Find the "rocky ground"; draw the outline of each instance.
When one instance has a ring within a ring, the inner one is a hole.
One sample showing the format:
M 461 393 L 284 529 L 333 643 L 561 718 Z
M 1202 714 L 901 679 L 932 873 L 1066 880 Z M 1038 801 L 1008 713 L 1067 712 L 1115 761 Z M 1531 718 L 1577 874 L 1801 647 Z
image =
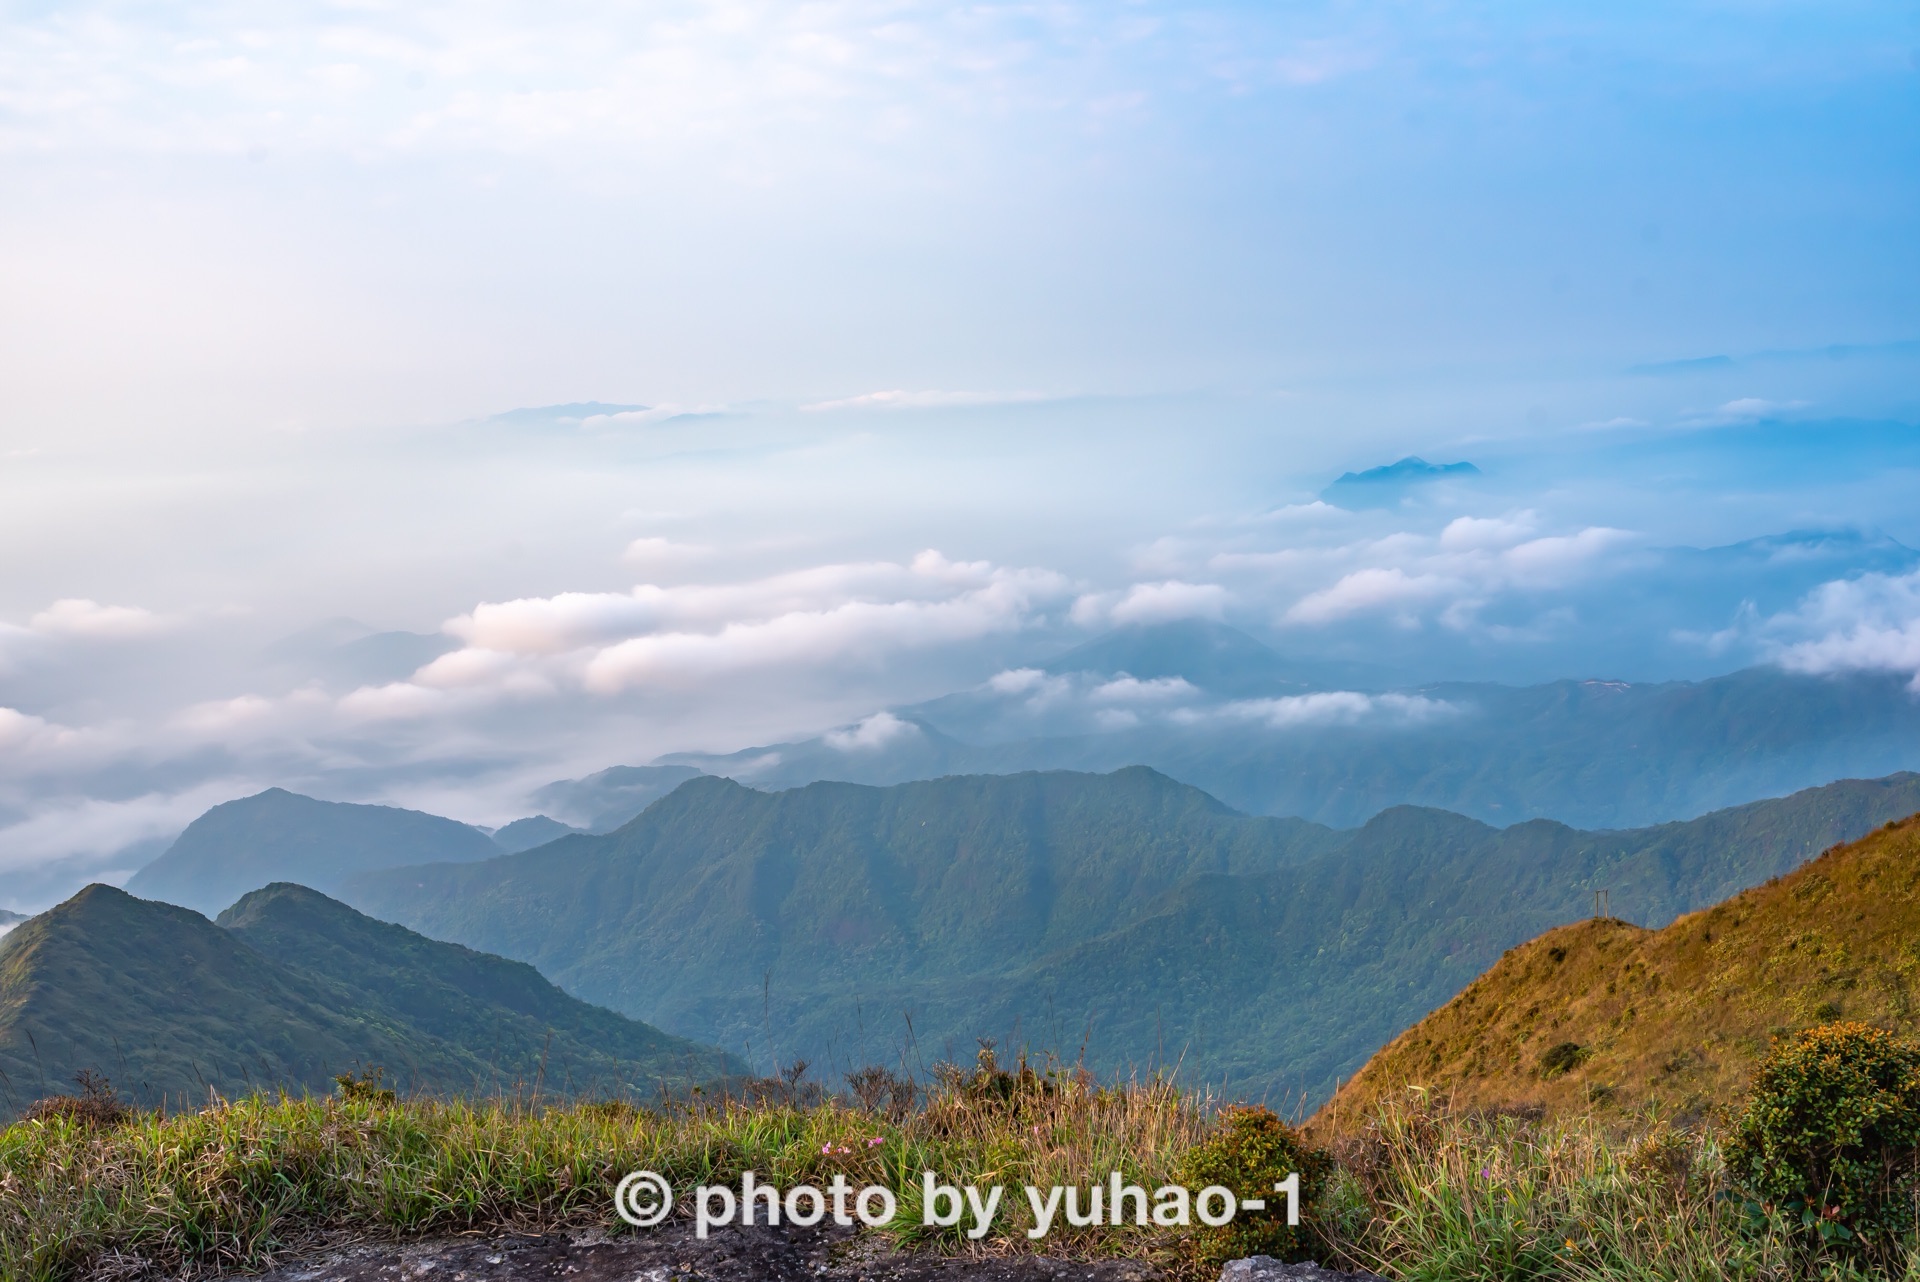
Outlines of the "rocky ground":
M 405 1244 L 348 1244 L 259 1274 L 260 1282 L 530 1282 L 555 1278 L 574 1282 L 1159 1282 L 1160 1272 L 1144 1262 L 1127 1260 L 1078 1262 L 1040 1255 L 949 1257 L 898 1251 L 882 1240 L 843 1229 L 815 1230 L 779 1227 L 727 1228 L 700 1241 L 690 1225 L 674 1224 L 656 1230 L 613 1238 L 599 1232 L 481 1239 L 438 1239 Z M 1350 1274 L 1257 1258 L 1228 1265 L 1221 1282 L 1358 1282 L 1372 1275 Z

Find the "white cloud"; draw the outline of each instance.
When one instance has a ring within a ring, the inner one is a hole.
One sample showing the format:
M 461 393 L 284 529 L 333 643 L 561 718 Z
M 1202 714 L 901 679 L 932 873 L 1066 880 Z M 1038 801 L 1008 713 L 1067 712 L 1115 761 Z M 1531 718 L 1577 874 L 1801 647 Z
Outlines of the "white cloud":
M 1912 688 L 1920 694 L 1920 572 L 1901 576 L 1874 574 L 1825 583 L 1807 596 L 1795 610 L 1768 620 L 1763 629 L 1774 636 L 1769 647 L 1775 661 L 1789 670 L 1817 674 L 1851 671 L 1873 671 L 1912 674 Z
M 823 738 L 827 745 L 844 752 L 860 752 L 877 750 L 906 738 L 916 737 L 921 733 L 918 727 L 884 710 L 871 715 L 852 727 L 828 732 Z
M 662 619 L 661 603 L 643 587 L 629 594 L 564 592 L 552 596 L 479 604 L 469 614 L 447 621 L 442 630 L 466 642 L 471 649 L 522 655 L 557 654 L 643 630 Z
M 1348 691 L 1332 691 L 1296 696 L 1235 701 L 1213 709 L 1176 712 L 1176 719 L 1194 722 L 1212 719 L 1226 719 L 1253 722 L 1277 729 L 1332 725 L 1352 725 L 1371 720 L 1398 724 L 1421 723 L 1458 713 L 1458 706 L 1423 696 L 1396 694 L 1370 694 Z
M 522 678 L 524 692 L 534 691 L 529 675 L 603 694 L 656 685 L 680 686 L 736 671 L 865 661 L 890 652 L 946 645 L 1025 628 L 1068 590 L 1065 579 L 1049 571 L 952 560 L 928 550 L 906 565 L 884 562 L 819 566 L 737 584 L 639 585 L 628 593 L 571 593 L 481 605 L 444 626 L 468 645 L 432 662 L 415 677 L 420 684 L 480 686 Z
M 112 731 L 63 725 L 13 708 L 0 706 L 0 760 L 6 761 L 8 772 L 16 776 L 46 776 L 99 765 L 122 752 L 124 748 L 119 736 Z
M 622 559 L 647 571 L 676 569 L 713 556 L 714 549 L 705 545 L 686 543 L 659 536 L 635 538 L 624 551 Z
M 1115 623 L 1143 623 L 1195 617 L 1220 619 L 1230 598 L 1226 588 L 1216 584 L 1195 584 L 1175 580 L 1153 584 L 1135 584 L 1111 610 L 1111 617 Z
M 1050 676 L 1042 670 L 1033 668 L 1023 668 L 1003 671 L 990 678 L 985 686 L 999 694 L 1018 694 L 1038 690 L 1052 683 L 1064 684 L 1062 679 Z
M 1032 391 L 1005 393 L 892 389 L 806 404 L 800 407 L 803 412 L 818 413 L 839 411 L 932 409 L 1032 403 L 1050 399 L 1046 394 Z
M 1460 580 L 1431 573 L 1411 574 L 1398 567 L 1374 567 L 1347 574 L 1330 587 L 1307 595 L 1290 607 L 1284 617 L 1289 623 L 1324 624 L 1364 612 L 1389 608 L 1422 605 L 1455 595 L 1465 590 L 1467 585 Z
M 1626 531 L 1604 527 L 1590 527 L 1570 536 L 1549 536 L 1518 544 L 1501 553 L 1498 566 L 1500 580 L 1505 583 L 1533 587 L 1561 587 L 1614 550 L 1632 541 L 1634 536 Z
M 675 684 L 742 670 L 870 659 L 888 651 L 943 645 L 1021 629 L 1029 622 L 1037 598 L 1052 594 L 1051 576 L 1036 576 L 1036 582 L 1022 582 L 1019 577 L 936 601 L 849 602 L 823 609 L 791 612 L 765 620 L 731 623 L 712 633 L 668 632 L 631 638 L 600 650 L 585 665 L 585 685 L 604 694 L 655 683 Z
M 1231 598 L 1226 588 L 1217 584 L 1199 584 L 1175 580 L 1136 584 L 1122 592 L 1085 594 L 1075 601 L 1070 617 L 1082 625 L 1154 623 L 1186 618 L 1221 619 Z
M 715 403 L 690 405 L 665 404 L 634 410 L 620 411 L 609 414 L 588 415 L 579 421 L 580 428 L 589 431 L 645 426 L 684 417 L 695 417 L 728 412 L 729 406 Z
M 1475 610 L 1498 593 L 1562 589 L 1605 567 L 1610 556 L 1636 539 L 1630 532 L 1606 527 L 1589 527 L 1572 534 L 1530 537 L 1535 519 L 1531 511 L 1504 518 L 1456 518 L 1434 539 L 1403 533 L 1350 549 L 1347 554 L 1386 563 L 1349 571 L 1329 586 L 1306 593 L 1282 615 L 1283 622 L 1300 625 L 1325 625 L 1366 613 L 1384 613 L 1404 626 L 1418 626 L 1428 608 L 1439 607 L 1442 622 L 1452 627 L 1471 627 Z
M 59 600 L 30 619 L 28 626 L 34 631 L 51 636 L 87 638 L 126 638 L 148 635 L 169 627 L 168 620 L 145 609 L 137 607 L 102 605 L 88 599 L 70 598 Z
M 1809 402 L 1802 400 L 1776 401 L 1758 397 L 1743 397 L 1727 401 L 1708 412 L 1694 414 L 1680 420 L 1679 426 L 1686 428 L 1698 428 L 1749 424 L 1776 417 L 1789 411 L 1805 408 Z
M 1439 539 L 1440 547 L 1446 551 L 1472 551 L 1508 547 L 1528 537 L 1535 529 L 1537 523 L 1534 512 L 1526 511 L 1507 518 L 1479 518 L 1464 516 L 1454 519 L 1443 530 Z
M 1315 499 L 1305 503 L 1290 504 L 1269 510 L 1256 519 L 1263 521 L 1278 522 L 1317 521 L 1330 519 L 1339 520 L 1351 520 L 1356 514 L 1320 499 Z
M 1150 679 L 1144 681 L 1128 676 L 1123 676 L 1096 686 L 1088 696 L 1097 702 L 1138 703 L 1156 703 L 1198 697 L 1199 690 L 1182 677 L 1175 676 Z
M 107 855 L 143 840 L 172 836 L 213 805 L 258 790 L 251 784 L 217 779 L 174 794 L 154 792 L 118 800 L 82 798 L 54 799 L 29 818 L 0 828 L 0 870 L 29 868 L 49 861 L 83 855 Z
M 1728 419 L 1758 419 L 1777 412 L 1782 407 L 1774 402 L 1762 398 L 1748 397 L 1729 401 L 1719 406 L 1715 412 L 1718 416 Z

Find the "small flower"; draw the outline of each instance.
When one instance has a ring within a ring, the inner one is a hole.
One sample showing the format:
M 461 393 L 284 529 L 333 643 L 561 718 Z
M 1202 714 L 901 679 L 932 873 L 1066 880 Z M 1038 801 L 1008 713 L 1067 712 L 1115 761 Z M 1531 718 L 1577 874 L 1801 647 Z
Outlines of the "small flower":
M 831 1155 L 833 1148 L 832 1144 L 830 1143 L 824 1144 L 821 1151 L 823 1155 Z
M 1484 1167 L 1479 1170 L 1480 1177 L 1484 1179 L 1490 1179 L 1491 1175 L 1490 1168 Z
M 868 1139 L 867 1144 L 869 1148 L 880 1146 L 885 1142 L 883 1137 L 876 1136 Z

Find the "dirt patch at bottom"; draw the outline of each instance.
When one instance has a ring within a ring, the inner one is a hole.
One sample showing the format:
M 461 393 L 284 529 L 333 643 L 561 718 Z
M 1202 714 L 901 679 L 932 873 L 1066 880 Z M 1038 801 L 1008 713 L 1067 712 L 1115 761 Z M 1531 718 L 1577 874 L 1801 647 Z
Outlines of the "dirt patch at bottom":
M 898 1251 L 880 1239 L 845 1229 L 814 1230 L 782 1227 L 729 1227 L 700 1240 L 691 1226 L 676 1225 L 614 1238 L 599 1232 L 476 1239 L 440 1239 L 401 1244 L 365 1244 L 344 1247 L 256 1275 L 264 1282 L 529 1282 L 561 1278 L 573 1282 L 1159 1282 L 1163 1273 L 1136 1260 L 1072 1261 L 1041 1255 L 947 1257 Z

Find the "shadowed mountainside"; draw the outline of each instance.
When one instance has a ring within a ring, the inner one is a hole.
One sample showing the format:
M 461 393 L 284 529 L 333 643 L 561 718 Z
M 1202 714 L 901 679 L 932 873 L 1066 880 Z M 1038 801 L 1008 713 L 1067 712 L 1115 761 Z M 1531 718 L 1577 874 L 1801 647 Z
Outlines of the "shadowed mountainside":
M 0 938 L 0 1104 L 13 1113 L 38 1097 L 67 1088 L 80 1069 L 102 1072 L 139 1103 L 205 1102 L 209 1088 L 228 1095 L 258 1087 L 327 1092 L 333 1075 L 379 1064 L 391 1085 L 409 1091 L 515 1090 L 653 1093 L 661 1081 L 704 1080 L 738 1068 L 714 1051 L 563 994 L 528 965 L 435 941 L 370 918 L 304 887 L 276 884 L 247 896 L 214 923 L 194 912 L 96 884 Z
M 496 857 L 503 849 L 479 829 L 438 816 L 391 807 L 325 802 L 277 788 L 214 807 L 194 821 L 163 855 L 136 873 L 126 885 L 129 893 L 187 907 L 211 915 L 247 892 L 277 881 L 295 882 L 332 894 L 352 874 L 370 869 L 428 862 L 462 862 Z

